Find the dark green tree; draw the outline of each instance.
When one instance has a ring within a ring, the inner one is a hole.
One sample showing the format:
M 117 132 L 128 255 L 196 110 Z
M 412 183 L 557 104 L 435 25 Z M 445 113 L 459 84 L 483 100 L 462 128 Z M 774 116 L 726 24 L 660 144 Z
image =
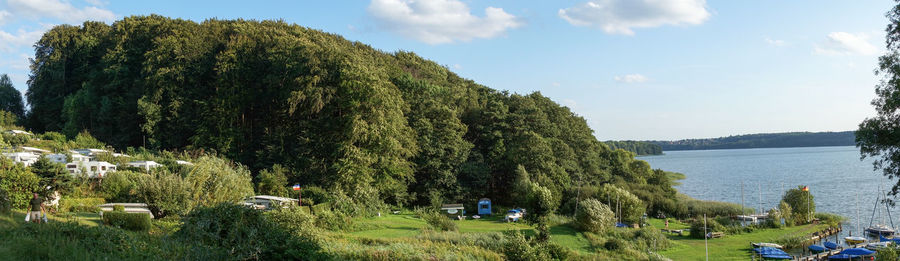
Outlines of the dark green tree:
M 863 158 L 869 157 L 873 159 L 875 168 L 882 170 L 884 175 L 890 178 L 900 178 L 900 125 L 896 124 L 900 121 L 900 3 L 886 14 L 889 21 L 886 30 L 886 42 L 887 52 L 879 58 L 879 65 L 875 73 L 883 78 L 876 87 L 876 98 L 871 102 L 877 112 L 876 116 L 866 119 L 860 124 L 856 134 L 856 143 L 859 148 Z M 892 186 L 890 194 L 895 195 L 900 194 L 900 181 Z
M 801 185 L 796 188 L 790 189 L 785 192 L 782 201 L 786 203 L 789 206 L 793 213 L 791 217 L 795 224 L 804 224 L 812 220 L 816 210 L 815 199 L 808 190 L 804 191 L 804 186 Z
M 10 79 L 5 73 L 0 76 L 0 110 L 10 112 L 16 116 L 21 119 L 24 115 L 24 101 L 20 92 L 16 89 L 14 87 Z

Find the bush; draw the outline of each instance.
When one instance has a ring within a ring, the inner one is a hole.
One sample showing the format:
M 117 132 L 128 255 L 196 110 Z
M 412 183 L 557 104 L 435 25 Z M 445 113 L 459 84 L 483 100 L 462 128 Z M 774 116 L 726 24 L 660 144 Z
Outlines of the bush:
M 323 259 L 319 255 L 319 246 L 312 242 L 292 235 L 278 225 L 265 218 L 261 212 L 238 205 L 224 203 L 213 207 L 199 207 L 184 217 L 182 228 L 173 235 L 177 238 L 203 247 L 195 253 L 214 252 L 227 253 L 228 257 L 235 260 L 307 260 Z M 194 256 L 187 259 L 203 258 L 201 256 Z M 295 217 L 300 214 L 290 213 L 290 215 Z
M 286 174 L 289 170 L 278 164 L 273 165 L 271 170 L 266 169 L 259 172 L 258 177 L 257 189 L 256 190 L 258 194 L 285 197 L 289 197 L 290 191 L 287 187 L 288 185 Z
M 533 247 L 532 243 L 524 234 L 517 230 L 513 231 L 508 231 L 504 236 L 505 243 L 503 248 L 503 252 L 507 260 L 515 261 L 546 260 L 550 259 L 548 251 L 541 251 L 542 249 Z
M 610 208 L 614 211 L 618 207 L 622 222 L 628 224 L 637 224 L 642 220 L 640 220 L 646 209 L 642 201 L 634 195 L 627 191 L 611 184 L 604 184 L 599 190 L 596 197 L 599 201 L 608 203 Z
M 316 222 L 317 226 L 323 228 L 335 231 L 340 231 L 349 230 L 353 228 L 354 223 L 352 218 L 348 215 L 340 212 L 334 211 L 324 211 L 315 213 L 317 217 Z
M 319 204 L 311 206 L 312 214 L 319 215 L 319 213 L 322 213 L 326 211 L 331 211 L 331 207 L 329 203 L 321 203 Z
M 457 231 L 458 229 L 456 223 L 448 217 L 439 212 L 425 210 L 420 208 L 421 209 L 416 209 L 416 212 L 419 217 L 423 219 L 434 229 L 440 231 Z
M 142 174 L 129 171 L 118 171 L 109 173 L 105 176 L 101 185 L 101 191 L 107 201 L 112 202 L 133 202 L 138 200 L 137 193 L 137 182 Z
M 311 215 L 302 209 L 300 208 L 281 208 L 275 210 L 266 212 L 265 217 L 270 221 L 276 224 L 285 230 L 299 236 L 307 236 L 315 234 L 313 233 L 309 233 L 317 230 L 316 223 L 316 217 Z
M 309 186 L 304 188 L 300 191 L 303 199 L 305 204 L 307 198 L 318 204 L 326 203 L 331 202 L 331 198 L 327 191 L 321 187 L 315 186 Z
M 95 213 L 100 211 L 98 206 L 107 202 L 102 198 L 62 198 L 59 203 L 59 211 L 66 212 L 88 212 Z
M 224 160 L 226 159 L 210 156 L 203 156 L 196 160 L 190 173 L 185 179 L 190 188 L 192 201 L 197 205 L 204 206 L 212 206 L 222 203 L 236 203 L 253 194 L 254 192 L 252 184 L 250 171 L 242 165 Z
M 137 195 L 142 202 L 147 204 L 150 210 L 156 218 L 160 218 L 170 215 L 181 215 L 191 210 L 194 204 L 191 197 L 191 190 L 190 186 L 181 176 L 164 171 L 160 171 L 153 174 L 145 175 L 141 175 L 136 184 Z
M 124 206 L 120 205 L 114 205 L 113 207 L 113 211 L 122 212 L 124 212 Z
M 0 157 L 0 189 L 5 190 L 12 208 L 21 209 L 27 208 L 34 192 L 40 192 L 40 178 L 31 172 L 27 170 L 20 164 L 12 162 L 4 157 Z
M 122 211 L 113 211 L 109 212 L 104 212 L 102 216 L 103 224 L 134 231 L 148 231 L 151 227 L 151 219 L 149 215 L 145 213 L 129 213 Z
M 713 218 L 706 218 L 706 231 L 704 231 L 704 217 L 698 217 L 691 223 L 690 234 L 691 238 L 704 238 L 705 234 L 711 232 L 722 232 L 726 229 Z
M 596 233 L 601 232 L 615 225 L 615 218 L 614 214 L 609 207 L 597 200 L 590 198 L 592 199 L 587 199 L 580 202 L 575 217 L 575 227 L 583 231 L 595 232 Z

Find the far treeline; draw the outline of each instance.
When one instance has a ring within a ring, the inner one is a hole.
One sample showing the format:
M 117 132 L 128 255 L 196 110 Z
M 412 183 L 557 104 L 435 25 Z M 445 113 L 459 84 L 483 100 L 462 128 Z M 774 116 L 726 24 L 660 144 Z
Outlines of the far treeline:
M 842 132 L 799 132 L 777 133 L 758 134 L 740 135 L 716 138 L 700 139 L 688 139 L 672 141 L 663 141 L 655 140 L 647 142 L 661 146 L 662 151 L 692 150 L 729 149 L 762 148 L 812 147 L 829 146 L 852 146 L 856 145 L 854 131 L 846 131 Z
M 693 215 L 689 200 L 678 197 L 664 171 L 652 169 L 647 162 L 635 159 L 632 152 L 612 149 L 595 137 L 583 118 L 539 93 L 523 95 L 494 90 L 456 75 L 445 67 L 406 51 L 388 53 L 335 35 L 279 21 L 208 20 L 201 23 L 153 15 L 128 17 L 110 24 L 89 21 L 80 26 L 60 25 L 50 30 L 36 43 L 26 99 L 31 106 L 21 123 L 32 132 L 60 132 L 70 138 L 85 131 L 118 150 L 141 146 L 151 150 L 200 151 L 226 157 L 248 167 L 256 184 L 267 177 L 259 173 L 279 173 L 280 186 L 295 184 L 320 187 L 368 209 L 390 206 L 425 206 L 443 203 L 462 203 L 473 206 L 479 198 L 490 197 L 497 205 L 530 207 L 529 213 L 573 213 L 577 200 L 608 184 L 635 194 L 650 214 Z
M 621 149 L 635 153 L 639 156 L 650 155 L 663 155 L 663 149 L 660 145 L 648 142 L 627 140 L 625 141 L 605 141 L 604 143 L 612 149 Z

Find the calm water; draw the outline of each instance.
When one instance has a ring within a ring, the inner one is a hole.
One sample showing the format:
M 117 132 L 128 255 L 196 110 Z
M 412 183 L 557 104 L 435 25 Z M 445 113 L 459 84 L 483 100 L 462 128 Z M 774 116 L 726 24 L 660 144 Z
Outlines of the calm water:
M 868 226 L 880 184 L 886 189 L 895 182 L 883 178 L 880 171 L 874 171 L 870 159 L 861 161 L 858 149 L 851 146 L 845 147 L 836 147 L 748 149 L 689 151 L 670 151 L 660 156 L 648 156 L 639 158 L 650 163 L 653 168 L 683 173 L 687 176 L 676 189 L 685 194 L 700 199 L 741 203 L 741 181 L 744 186 L 744 204 L 749 208 L 763 209 L 768 210 L 777 206 L 785 190 L 800 185 L 808 185 L 816 203 L 818 212 L 827 212 L 839 214 L 849 218 L 844 225 L 844 231 L 854 230 L 855 235 L 857 204 L 862 229 Z M 896 226 L 900 226 L 900 208 L 891 208 Z M 885 214 L 885 223 L 891 224 Z M 858 205 L 856 199 L 857 193 L 859 198 Z

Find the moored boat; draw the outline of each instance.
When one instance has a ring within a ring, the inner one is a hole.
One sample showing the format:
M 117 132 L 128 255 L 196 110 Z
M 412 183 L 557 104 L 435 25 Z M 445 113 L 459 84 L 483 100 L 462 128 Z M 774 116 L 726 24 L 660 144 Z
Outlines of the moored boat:
M 840 246 L 837 243 L 833 242 L 824 242 L 823 245 L 824 246 L 829 249 L 834 250 L 838 248 Z
M 887 226 L 878 224 L 880 225 L 874 225 L 869 227 L 865 229 L 865 231 L 868 235 L 877 236 L 890 236 L 894 235 L 895 231 L 895 230 Z
M 819 245 L 811 245 L 809 246 L 808 247 L 809 251 L 813 253 L 820 253 L 825 251 L 826 249 L 826 247 Z
M 844 238 L 846 243 L 849 245 L 853 245 L 862 243 L 866 242 L 866 239 L 862 237 L 854 236 L 849 236 Z
M 778 244 L 772 243 L 758 242 L 760 243 L 751 243 L 752 246 L 757 248 L 764 247 L 768 247 L 780 249 L 784 249 L 782 248 L 784 247 Z

